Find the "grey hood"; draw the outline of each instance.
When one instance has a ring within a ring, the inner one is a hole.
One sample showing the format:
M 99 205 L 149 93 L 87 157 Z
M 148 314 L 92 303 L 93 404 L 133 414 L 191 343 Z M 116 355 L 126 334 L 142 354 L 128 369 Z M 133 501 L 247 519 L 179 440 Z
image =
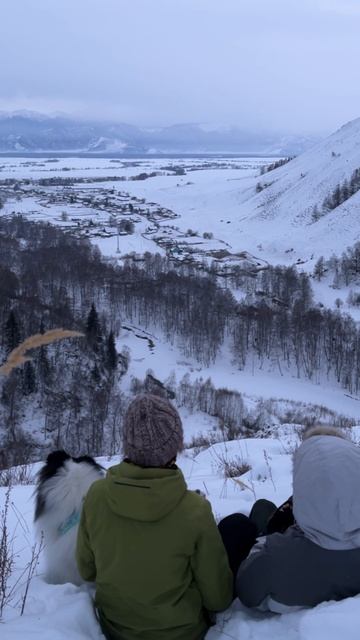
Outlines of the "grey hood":
M 295 520 L 308 539 L 326 549 L 335 550 L 348 550 L 360 547 L 360 448 L 345 439 L 327 435 L 312 436 L 301 444 L 294 457 L 293 480 L 293 508 Z

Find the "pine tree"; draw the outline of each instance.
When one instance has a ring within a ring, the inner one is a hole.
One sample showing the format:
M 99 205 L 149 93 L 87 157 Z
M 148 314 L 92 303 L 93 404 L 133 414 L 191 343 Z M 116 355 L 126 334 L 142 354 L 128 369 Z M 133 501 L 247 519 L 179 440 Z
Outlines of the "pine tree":
M 341 189 L 339 184 L 338 184 L 335 189 L 333 193 L 332 202 L 332 207 L 333 209 L 338 207 L 341 203 Z
M 114 334 L 112 330 L 109 334 L 107 341 L 105 361 L 106 365 L 109 370 L 115 370 L 117 366 L 118 362 L 118 355 L 116 350 Z
M 22 386 L 24 395 L 29 395 L 35 392 L 37 387 L 36 382 L 36 376 L 34 367 L 31 362 L 26 362 L 24 366 L 23 375 L 23 379 Z
M 101 377 L 99 369 L 97 364 L 95 363 L 91 371 L 91 377 L 92 379 L 95 384 L 99 384 L 101 380 Z
M 87 318 L 86 327 L 85 333 L 88 344 L 96 351 L 101 343 L 102 339 L 100 324 L 98 314 L 94 303 L 92 303 L 90 311 Z
M 317 206 L 318 205 L 315 205 L 312 212 L 312 221 L 315 222 L 319 220 L 321 216 L 321 215 Z
M 323 278 L 326 270 L 323 256 L 321 256 L 315 264 L 313 273 L 314 277 L 315 278 L 319 281 Z
M 304 272 L 299 275 L 299 281 L 300 289 L 299 293 L 300 295 L 299 299 L 302 305 L 303 310 L 307 310 L 311 305 L 313 296 L 309 278 Z
M 355 169 L 351 177 L 349 189 L 350 189 L 351 195 L 355 194 L 360 188 L 360 169 Z
M 21 341 L 20 331 L 18 323 L 15 314 L 12 309 L 5 324 L 4 331 L 4 342 L 7 353 L 9 353 L 19 345 Z
M 37 369 L 37 373 L 42 384 L 42 385 L 51 386 L 52 376 L 52 368 L 48 358 L 47 353 L 46 347 L 42 346 L 38 350 L 36 361 Z M 41 320 L 39 331 L 41 334 L 45 334 L 45 326 L 43 320 Z
M 46 351 L 45 347 L 40 347 L 38 356 L 37 363 L 38 374 L 41 381 L 44 385 L 50 386 L 52 378 L 52 370 Z
M 344 202 L 350 197 L 351 193 L 350 195 L 349 185 L 347 180 L 345 180 L 341 188 L 341 202 Z

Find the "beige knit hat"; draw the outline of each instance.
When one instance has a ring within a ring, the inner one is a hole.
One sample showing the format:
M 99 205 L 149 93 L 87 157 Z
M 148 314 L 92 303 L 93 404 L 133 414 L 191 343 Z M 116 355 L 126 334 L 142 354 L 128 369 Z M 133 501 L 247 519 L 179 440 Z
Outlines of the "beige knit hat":
M 124 456 L 134 463 L 146 467 L 161 467 L 169 463 L 183 448 L 183 431 L 181 419 L 175 407 L 166 399 L 150 394 L 143 394 L 136 397 L 129 406 L 125 415 L 123 425 L 123 450 Z

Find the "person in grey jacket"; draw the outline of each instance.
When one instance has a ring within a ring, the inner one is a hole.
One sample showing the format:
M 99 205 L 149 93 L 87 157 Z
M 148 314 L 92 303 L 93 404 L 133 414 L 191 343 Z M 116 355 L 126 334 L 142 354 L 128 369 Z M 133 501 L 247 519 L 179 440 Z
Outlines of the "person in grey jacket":
M 294 455 L 293 476 L 293 512 L 295 524 L 287 529 L 285 533 L 273 533 L 259 540 L 238 570 L 235 588 L 240 601 L 246 606 L 281 613 L 304 607 L 312 607 L 324 601 L 343 599 L 360 593 L 360 448 L 333 429 L 318 428 L 309 433 Z

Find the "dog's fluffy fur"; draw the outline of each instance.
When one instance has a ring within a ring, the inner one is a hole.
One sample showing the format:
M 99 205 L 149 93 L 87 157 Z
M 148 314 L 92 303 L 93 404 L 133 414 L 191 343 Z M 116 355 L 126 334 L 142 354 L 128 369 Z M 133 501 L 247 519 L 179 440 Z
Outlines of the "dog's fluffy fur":
M 53 584 L 61 584 L 69 582 L 79 585 L 82 581 L 76 566 L 75 551 L 78 526 L 77 519 L 81 511 L 82 503 L 89 488 L 93 482 L 100 479 L 104 474 L 102 467 L 95 462 L 93 458 L 86 456 L 73 458 L 64 451 L 56 451 L 48 455 L 46 463 L 39 472 L 37 482 L 36 492 L 35 525 L 38 537 L 43 538 L 44 546 L 46 580 Z

